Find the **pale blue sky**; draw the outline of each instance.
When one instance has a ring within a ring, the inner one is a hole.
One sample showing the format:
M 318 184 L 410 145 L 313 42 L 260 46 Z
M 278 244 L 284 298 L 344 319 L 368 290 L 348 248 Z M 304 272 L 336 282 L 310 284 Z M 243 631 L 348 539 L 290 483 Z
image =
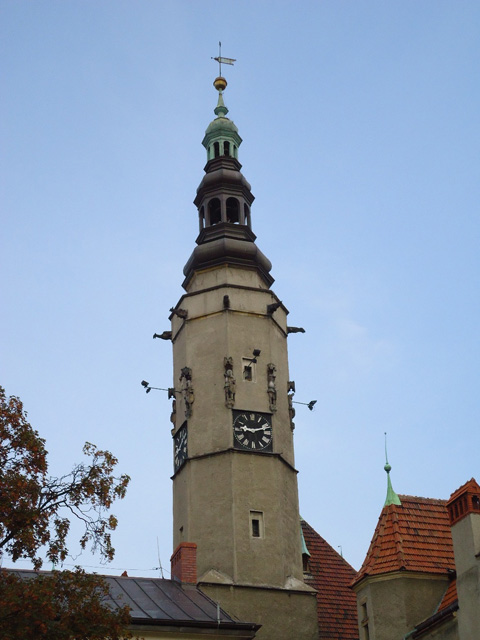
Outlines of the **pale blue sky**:
M 1 385 L 24 400 L 31 422 L 47 440 L 53 474 L 63 474 L 78 460 L 85 439 L 112 450 L 133 480 L 126 500 L 114 510 L 120 518 L 113 569 L 156 576 L 158 535 L 162 562 L 168 568 L 171 545 L 171 438 L 167 394 L 144 394 L 139 382 L 144 378 L 161 387 L 172 386 L 170 344 L 152 340 L 152 334 L 169 328 L 168 311 L 182 293 L 182 269 L 193 248 L 198 228 L 193 200 L 206 159 L 201 141 L 216 104 L 214 57 L 221 38 L 224 55 L 238 59 L 236 66 L 224 69 L 229 83 L 224 99 L 243 139 L 239 161 L 256 197 L 251 214 L 258 245 L 273 263 L 274 289 L 290 311 L 289 322 L 307 330 L 289 337 L 290 377 L 296 381 L 298 401 L 318 400 L 314 413 L 297 406 L 295 439 L 302 516 L 358 569 L 363 559 L 386 494 L 382 433 L 388 431 L 393 484 L 397 492 L 444 498 L 472 476 L 479 478 L 480 263 L 479 252 L 479 81 L 480 4 L 476 1 L 383 1 L 345 0 L 308 2 L 112 1 L 14 1 L 0 1 L 2 238 Z M 75 561 L 94 566 L 99 562 L 85 554 Z

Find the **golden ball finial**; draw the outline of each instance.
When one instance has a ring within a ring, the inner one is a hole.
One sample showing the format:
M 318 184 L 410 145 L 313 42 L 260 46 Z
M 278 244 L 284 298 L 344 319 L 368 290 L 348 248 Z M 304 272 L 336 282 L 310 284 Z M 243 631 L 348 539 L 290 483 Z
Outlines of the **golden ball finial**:
M 219 91 L 224 91 L 227 86 L 227 82 L 225 78 L 221 76 L 219 76 L 214 80 L 213 84 L 215 88 Z

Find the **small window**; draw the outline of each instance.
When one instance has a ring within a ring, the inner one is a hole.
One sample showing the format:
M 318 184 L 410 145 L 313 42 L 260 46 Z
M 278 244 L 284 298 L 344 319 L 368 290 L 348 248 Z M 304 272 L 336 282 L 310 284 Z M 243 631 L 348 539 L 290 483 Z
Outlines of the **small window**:
M 242 358 L 242 363 L 243 381 L 254 382 L 256 381 L 256 371 L 255 364 L 251 358 Z
M 225 141 L 223 145 L 224 149 L 224 155 L 226 156 L 230 156 L 230 143 L 227 141 Z
M 302 555 L 303 572 L 305 573 L 310 572 L 310 557 L 308 554 L 304 553 Z
M 217 141 L 218 142 L 214 142 L 214 156 L 215 158 L 220 156 L 220 151 L 219 142 Z
M 473 496 L 472 497 L 472 506 L 474 510 L 480 511 L 480 500 L 479 496 L 475 495 Z
M 259 511 L 250 511 L 250 534 L 252 538 L 264 538 L 264 529 L 263 512 Z
M 360 606 L 361 619 L 360 622 L 362 629 L 362 640 L 369 640 L 370 638 L 368 623 L 368 618 L 367 603 L 363 602 Z

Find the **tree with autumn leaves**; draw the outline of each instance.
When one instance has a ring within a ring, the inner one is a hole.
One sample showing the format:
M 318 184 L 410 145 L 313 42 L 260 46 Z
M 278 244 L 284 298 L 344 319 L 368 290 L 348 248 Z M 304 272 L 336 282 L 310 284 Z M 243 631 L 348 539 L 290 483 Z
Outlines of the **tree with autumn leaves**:
M 30 559 L 37 571 L 42 565 L 40 550 L 54 564 L 62 563 L 68 555 L 67 538 L 72 517 L 78 519 L 84 527 L 79 543 L 82 550 L 89 546 L 109 562 L 114 556 L 110 533 L 117 527 L 117 519 L 108 512 L 113 501 L 124 498 L 129 480 L 127 475 L 114 476 L 117 460 L 110 452 L 98 450 L 93 444 L 86 443 L 83 450 L 89 461 L 76 465 L 69 474 L 55 478 L 48 474 L 47 453 L 44 441 L 28 422 L 21 400 L 14 396 L 7 398 L 4 389 L 0 387 L 0 559 L 5 552 L 15 561 L 21 558 Z M 60 640 L 73 638 L 94 640 L 105 638 L 116 640 L 125 637 L 124 630 L 129 621 L 128 608 L 124 607 L 114 611 L 106 605 L 107 586 L 100 576 L 89 574 L 78 568 L 74 571 L 54 571 L 50 573 L 35 573 L 25 581 L 7 569 L 0 569 L 0 637 L 4 640 L 42 640 Z

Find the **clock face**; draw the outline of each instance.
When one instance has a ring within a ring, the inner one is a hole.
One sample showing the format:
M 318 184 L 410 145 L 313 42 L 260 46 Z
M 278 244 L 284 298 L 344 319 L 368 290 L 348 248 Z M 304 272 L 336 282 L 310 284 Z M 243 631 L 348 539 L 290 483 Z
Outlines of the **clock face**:
M 245 411 L 233 411 L 233 422 L 234 444 L 235 448 L 245 449 L 251 451 L 272 451 L 272 428 L 271 415 L 262 413 Z
M 187 441 L 187 426 L 185 422 L 176 433 L 174 436 L 174 471 L 176 472 L 184 463 L 188 456 Z

